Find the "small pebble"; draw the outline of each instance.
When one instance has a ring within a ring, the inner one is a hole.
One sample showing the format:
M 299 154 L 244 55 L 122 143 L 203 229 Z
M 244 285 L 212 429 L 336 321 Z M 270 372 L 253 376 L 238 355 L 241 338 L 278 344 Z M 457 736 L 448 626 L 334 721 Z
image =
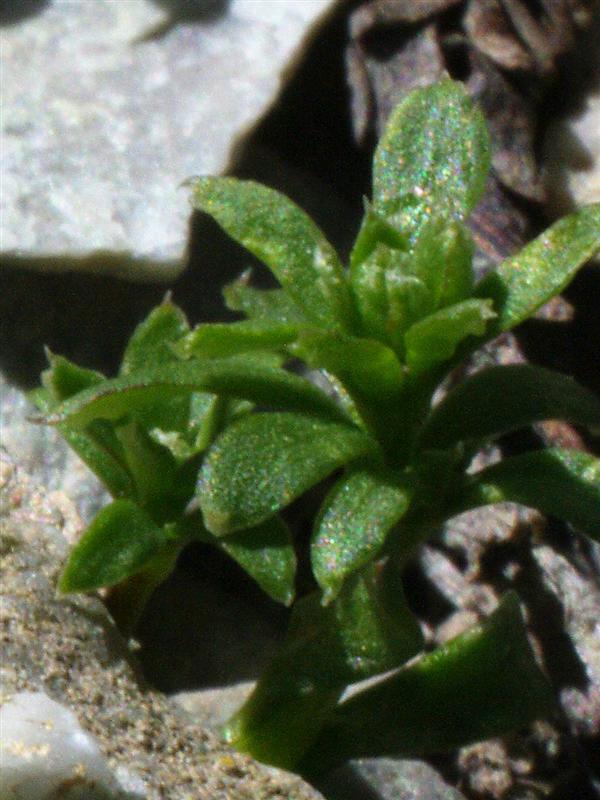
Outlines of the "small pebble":
M 21 692 L 12 696 L 1 708 L 0 771 L 0 797 L 4 800 L 115 800 L 125 800 L 125 795 L 107 764 L 94 738 L 81 727 L 76 717 L 71 711 L 42 692 Z

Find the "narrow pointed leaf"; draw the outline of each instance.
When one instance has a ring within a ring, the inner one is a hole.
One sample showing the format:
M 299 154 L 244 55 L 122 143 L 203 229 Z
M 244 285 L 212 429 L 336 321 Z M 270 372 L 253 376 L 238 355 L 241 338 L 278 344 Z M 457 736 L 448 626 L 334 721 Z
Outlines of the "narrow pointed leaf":
M 410 497 L 409 492 L 386 474 L 357 467 L 342 477 L 333 488 L 325 500 L 316 522 L 311 545 L 311 559 L 314 576 L 324 592 L 324 601 L 329 602 L 336 597 L 347 578 L 374 558 L 381 549 L 391 528 L 400 520 L 408 508 Z
M 359 317 L 359 322 L 362 334 L 376 338 L 382 341 L 387 341 L 388 335 L 386 324 L 388 306 L 385 277 L 392 253 L 389 248 L 379 245 L 366 257 L 352 267 L 350 272 L 351 288 Z
M 193 492 L 194 486 L 194 476 L 183 472 L 171 452 L 149 435 L 147 431 L 135 421 L 118 427 L 117 434 L 123 445 L 125 460 L 136 487 L 136 498 L 140 505 L 158 521 L 165 521 L 183 510 Z
M 588 425 L 600 425 L 600 400 L 591 392 L 566 375 L 542 368 L 528 365 L 505 365 L 485 369 L 468 378 L 451 391 L 433 411 L 422 433 L 420 441 L 422 447 L 444 449 L 466 440 L 488 440 L 538 421 L 549 419 L 563 419 L 575 424 Z
M 109 423 L 103 420 L 95 420 L 83 430 L 74 429 L 67 424 L 59 425 L 58 429 L 62 437 L 71 448 L 95 474 L 114 498 L 132 498 L 136 496 L 136 490 L 133 478 L 127 466 L 123 448 Z
M 404 333 L 409 326 L 433 309 L 431 294 L 423 282 L 417 277 L 410 273 L 411 256 L 404 251 L 394 250 L 380 243 L 364 260 L 353 267 L 351 273 L 351 285 L 363 333 L 396 346 L 401 342 Z
M 49 395 L 55 405 L 65 400 L 83 390 L 97 385 L 105 379 L 103 375 L 96 371 L 80 367 L 62 356 L 56 355 L 47 351 L 49 363 L 49 368 L 42 373 L 42 384 L 49 391 Z
M 253 414 L 232 423 L 216 441 L 209 451 L 203 466 L 199 488 L 200 503 L 206 526 L 215 535 L 224 535 L 259 524 L 287 505 L 336 469 L 364 455 L 376 454 L 376 444 L 370 437 L 348 424 L 344 425 L 294 413 L 276 412 Z
M 99 512 L 71 552 L 69 559 L 60 579 L 59 588 L 62 592 L 88 591 L 118 583 L 142 570 L 144 566 L 162 550 L 169 538 L 137 504 L 129 500 L 120 499 L 114 501 Z
M 377 148 L 374 161 L 373 202 L 375 209 L 389 218 L 399 210 L 400 230 L 413 234 L 432 212 L 451 218 L 465 219 L 473 209 L 483 192 L 490 161 L 489 137 L 484 119 L 479 109 L 474 106 L 462 84 L 447 80 L 412 92 L 393 112 Z
M 151 367 L 111 380 L 78 394 L 54 410 L 45 419 L 50 424 L 68 423 L 79 428 L 98 418 L 118 420 L 132 413 L 138 414 L 169 397 L 186 396 L 191 392 L 204 391 L 248 400 L 271 407 L 298 410 L 337 420 L 347 420 L 345 413 L 324 393 L 306 379 L 272 366 L 264 366 L 248 358 L 230 358 L 199 363 L 194 361 Z
M 316 322 L 343 327 L 349 322 L 350 307 L 348 292 L 342 267 L 337 254 L 310 217 L 285 196 L 274 190 L 254 182 L 225 177 L 202 177 L 192 181 L 192 202 L 195 208 L 210 214 L 227 233 L 267 265 L 294 302 L 301 308 L 308 318 Z
M 167 298 L 160 305 L 153 309 L 147 318 L 137 326 L 127 345 L 121 365 L 120 374 L 125 375 L 148 366 L 176 361 L 171 345 L 185 335 L 190 330 L 184 312 Z
M 289 324 L 307 322 L 307 318 L 298 306 L 294 303 L 284 289 L 259 289 L 248 285 L 245 272 L 241 278 L 225 287 L 223 293 L 226 307 L 231 310 L 244 313 L 248 318 L 258 320 Z
M 470 336 L 481 336 L 487 328 L 490 319 L 495 316 L 490 301 L 476 300 L 467 300 L 453 306 L 449 306 L 426 317 L 413 325 L 405 334 L 406 362 L 413 372 L 420 373 L 449 360 L 454 354 L 459 344 Z
M 500 606 L 488 619 L 389 678 L 355 695 L 337 707 L 314 745 L 296 769 L 304 774 L 313 775 L 333 768 L 351 758 L 392 756 L 411 757 L 443 752 L 469 743 L 507 734 L 551 713 L 556 705 L 551 687 L 537 666 L 527 638 L 516 595 L 512 593 L 504 598 Z
M 497 317 L 488 329 L 486 339 L 511 329 L 532 315 L 535 311 L 560 292 L 569 283 L 580 266 L 600 250 L 600 202 L 586 207 L 558 221 L 514 256 L 504 261 L 478 284 L 475 291 L 477 297 L 492 298 Z
M 249 700 L 227 725 L 226 738 L 237 748 L 265 762 L 288 769 L 293 768 L 317 735 L 346 685 L 403 663 L 422 648 L 421 630 L 407 607 L 397 573 L 393 570 L 369 568 L 352 577 L 337 600 L 327 607 L 322 606 L 316 593 L 296 602 L 287 638 L 280 651 L 263 675 Z
M 190 415 L 190 426 L 194 434 L 192 447 L 194 453 L 200 453 L 208 447 L 226 423 L 229 415 L 233 410 L 233 406 L 242 401 L 234 401 L 218 395 L 207 395 L 203 393 L 195 393 L 192 397 Z M 251 409 L 252 404 L 248 404 Z
M 179 360 L 172 347 L 189 331 L 189 325 L 183 311 L 172 302 L 167 296 L 160 305 L 153 309 L 145 320 L 138 325 L 128 343 L 123 357 L 119 375 L 129 376 L 147 368 L 175 363 Z M 137 420 L 147 429 L 156 429 L 172 433 L 186 434 L 189 416 L 189 398 L 183 395 L 175 396 L 164 393 L 157 394 L 152 402 L 148 402 L 138 409 L 132 409 Z
M 420 232 L 411 255 L 411 263 L 412 273 L 426 285 L 430 293 L 434 309 L 454 305 L 470 297 L 473 289 L 474 277 L 472 262 L 474 251 L 473 241 L 465 225 L 456 220 L 449 220 L 436 216 L 425 225 Z
M 110 423 L 104 420 L 97 420 L 88 425 L 85 430 L 79 430 L 66 423 L 57 426 L 62 437 L 69 446 L 96 475 L 114 498 L 123 497 L 135 498 L 136 493 L 135 484 L 127 466 L 123 448 Z M 64 360 L 66 368 L 53 388 L 41 387 L 29 396 L 41 412 L 49 416 L 59 404 L 56 399 L 64 390 L 66 398 L 80 391 L 79 368 Z M 57 372 L 52 368 L 43 373 L 43 381 L 51 387 Z M 87 385 L 92 386 L 101 381 L 101 376 L 97 382 L 95 376 Z M 72 366 L 76 372 L 70 371 Z
M 385 279 L 387 301 L 388 307 L 386 321 L 387 337 L 396 351 L 404 360 L 405 356 L 405 334 L 412 325 L 433 311 L 433 303 L 431 293 L 423 282 L 418 278 L 412 275 L 405 275 L 393 270 L 386 270 Z
M 272 599 L 287 606 L 293 602 L 295 593 L 296 558 L 291 533 L 288 527 L 280 517 L 274 516 L 259 525 L 225 537 L 216 537 L 204 528 L 201 537 L 202 541 L 208 541 L 220 548 L 238 563 Z
M 215 323 L 200 325 L 182 339 L 174 347 L 176 353 L 183 358 L 214 358 L 225 357 L 258 350 L 281 350 L 295 339 L 298 331 L 297 326 L 286 323 L 276 323 L 259 320 L 248 320 L 235 323 Z
M 377 212 L 365 197 L 365 212 L 360 230 L 350 256 L 350 271 L 352 275 L 356 268 L 371 256 L 373 252 L 380 246 L 397 251 L 409 251 L 409 239 L 392 226 L 383 215 Z
M 576 450 L 556 448 L 532 452 L 506 459 L 473 475 L 463 494 L 457 498 L 457 505 L 462 510 L 477 506 L 506 501 L 517 502 L 563 519 L 571 524 L 577 529 L 595 539 L 600 539 L 600 460 L 586 453 Z

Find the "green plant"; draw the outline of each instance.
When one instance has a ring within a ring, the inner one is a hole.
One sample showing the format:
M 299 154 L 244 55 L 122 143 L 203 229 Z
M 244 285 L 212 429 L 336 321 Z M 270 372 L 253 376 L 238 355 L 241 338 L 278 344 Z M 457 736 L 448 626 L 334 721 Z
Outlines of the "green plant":
M 154 587 L 169 574 L 182 547 L 194 540 L 210 543 L 232 556 L 275 600 L 294 606 L 287 638 L 248 701 L 226 727 L 228 741 L 263 760 L 307 773 L 327 768 L 351 756 L 388 753 L 421 754 L 504 733 L 552 710 L 552 692 L 531 654 L 515 595 L 508 595 L 488 621 L 404 668 L 423 647 L 421 631 L 403 595 L 401 569 L 414 550 L 450 517 L 478 506 L 509 499 L 561 517 L 589 536 L 600 536 L 600 461 L 585 452 L 557 449 L 526 452 L 475 472 L 469 468 L 477 451 L 503 434 L 549 417 L 584 425 L 600 425 L 600 401 L 568 377 L 531 365 L 493 366 L 466 378 L 437 403 L 431 398 L 451 371 L 484 343 L 519 324 L 566 285 L 580 265 L 600 249 L 600 204 L 588 207 L 560 221 L 476 284 L 472 268 L 473 246 L 465 222 L 482 194 L 490 162 L 485 122 L 460 85 L 448 80 L 411 94 L 394 112 L 374 158 L 373 194 L 346 269 L 315 224 L 287 198 L 263 186 L 230 178 L 192 179 L 192 201 L 270 268 L 281 288 L 258 291 L 245 275 L 224 290 L 227 306 L 246 315 L 246 321 L 189 327 L 182 313 L 168 299 L 138 327 L 127 347 L 119 376 L 110 380 L 53 355 L 37 399 L 46 417 L 99 475 L 115 499 L 98 514 L 72 552 L 59 584 L 62 591 L 86 591 L 117 583 L 130 624 Z M 308 489 L 329 479 L 308 545 L 294 540 L 280 512 Z M 296 558 L 310 559 L 316 588 L 294 601 Z M 349 684 L 401 667 L 397 673 L 347 699 L 340 699 Z M 289 369 L 290 361 L 326 374 L 327 390 Z

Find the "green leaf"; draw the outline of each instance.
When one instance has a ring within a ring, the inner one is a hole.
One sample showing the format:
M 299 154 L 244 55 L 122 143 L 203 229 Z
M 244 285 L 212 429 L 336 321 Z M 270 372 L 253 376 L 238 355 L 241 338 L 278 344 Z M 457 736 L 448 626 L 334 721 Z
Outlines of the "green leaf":
M 360 320 L 362 334 L 384 341 L 388 341 L 388 332 L 386 324 L 388 307 L 386 289 L 386 270 L 391 259 L 396 256 L 396 252 L 379 244 L 365 259 L 355 264 L 351 269 L 350 274 L 351 289 Z
M 346 414 L 324 393 L 306 379 L 272 366 L 265 366 L 252 359 L 246 357 L 198 362 L 194 361 L 148 367 L 135 373 L 106 381 L 71 398 L 46 417 L 46 422 L 53 424 L 67 422 L 74 427 L 83 428 L 91 421 L 98 418 L 118 420 L 132 413 L 139 415 L 169 398 L 181 396 L 187 397 L 190 392 L 205 391 L 229 397 L 242 398 L 270 407 L 297 410 L 337 420 L 347 420 Z M 168 425 L 149 425 L 155 427 L 169 430 Z
M 105 599 L 109 612 L 116 624 L 120 634 L 126 638 L 133 635 L 144 610 L 154 591 L 165 581 L 174 570 L 181 552 L 186 543 L 182 540 L 175 539 L 167 542 L 163 548 L 145 564 L 142 570 L 120 582 L 111 586 L 110 593 Z
M 423 282 L 428 289 L 432 300 L 433 309 L 442 308 L 456 304 L 470 297 L 473 289 L 474 277 L 472 265 L 474 247 L 471 235 L 465 225 L 455 220 L 448 221 L 437 216 L 430 219 L 419 232 L 411 257 L 411 272 Z
M 42 373 L 42 384 L 48 391 L 54 405 L 63 401 L 83 390 L 94 386 L 103 381 L 105 377 L 99 372 L 80 367 L 62 356 L 56 355 L 47 350 L 46 354 L 49 362 L 49 368 Z
M 291 350 L 313 368 L 323 369 L 339 378 L 351 396 L 357 395 L 362 398 L 372 398 L 376 400 L 386 396 L 396 395 L 402 386 L 403 379 L 402 368 L 395 354 L 390 348 L 375 340 L 350 336 L 336 332 L 329 332 L 318 330 L 302 330 Z
M 457 508 L 464 510 L 473 507 L 505 501 L 511 501 L 535 508 L 545 513 L 564 519 L 577 529 L 595 539 L 600 539 L 600 460 L 586 453 L 576 450 L 556 448 L 527 453 L 509 458 L 476 473 L 471 477 L 462 494 L 457 497 Z
M 477 297 L 492 298 L 497 317 L 487 330 L 486 340 L 514 327 L 535 313 L 535 311 L 560 292 L 570 282 L 578 268 L 600 250 L 600 203 L 595 203 L 561 219 L 515 255 L 501 263 L 497 268 L 484 277 L 475 290 Z
M 406 252 L 392 249 L 379 243 L 366 258 L 351 268 L 351 286 L 357 310 L 359 314 L 363 333 L 389 343 L 396 347 L 403 342 L 403 332 L 414 322 L 433 309 L 431 296 L 429 291 L 420 279 L 410 274 L 411 258 Z
M 124 354 L 119 375 L 124 376 L 135 375 L 147 368 L 152 368 L 177 362 L 178 358 L 173 347 L 189 330 L 188 322 L 183 312 L 167 296 L 159 306 L 152 310 L 146 319 L 138 325 L 129 341 Z M 155 429 L 171 433 L 186 434 L 189 416 L 189 397 L 182 395 L 173 397 L 163 393 L 139 407 L 130 409 L 136 419 L 148 430 Z
M 294 413 L 276 412 L 252 414 L 232 423 L 216 441 L 208 452 L 203 466 L 199 488 L 200 502 L 206 526 L 213 534 L 220 536 L 259 524 L 287 505 L 336 469 L 364 455 L 377 455 L 377 446 L 373 439 L 349 424 L 344 425 Z
M 160 305 L 153 309 L 147 318 L 137 326 L 127 345 L 123 358 L 120 371 L 120 375 L 126 375 L 151 365 L 166 364 L 177 360 L 171 346 L 189 331 L 189 326 L 183 311 L 170 301 L 168 295 Z
M 226 286 L 223 291 L 226 307 L 231 310 L 244 313 L 249 318 L 262 321 L 289 324 L 306 323 L 307 319 L 298 306 L 294 303 L 284 289 L 258 289 L 247 284 L 250 278 L 250 270 L 241 275 L 238 280 Z
M 381 214 L 375 210 L 366 198 L 364 198 L 365 212 L 359 232 L 350 256 L 350 271 L 352 275 L 357 267 L 372 256 L 373 252 L 379 247 L 398 252 L 407 252 L 409 248 L 409 241 L 407 237 L 401 235 Z
M 274 190 L 251 181 L 243 181 L 227 177 L 203 177 L 192 180 L 192 202 L 195 208 L 211 215 L 226 232 L 268 266 L 294 303 L 300 307 L 308 319 L 322 324 L 346 327 L 349 321 L 350 307 L 349 295 L 343 270 L 337 254 L 310 217 L 285 196 Z
M 171 452 L 149 435 L 150 434 L 135 421 L 121 426 L 117 430 L 117 435 L 123 446 L 125 460 L 136 487 L 136 498 L 140 505 L 158 521 L 165 521 L 183 510 L 193 493 L 194 485 L 189 476 L 184 481 L 184 475 Z
M 433 409 L 420 438 L 420 447 L 446 449 L 464 440 L 488 440 L 538 421 L 549 419 L 563 419 L 576 424 L 593 426 L 600 424 L 600 400 L 570 377 L 544 368 L 527 365 L 506 365 L 487 368 L 466 379 L 449 393 L 443 401 Z
M 324 602 L 328 603 L 336 597 L 348 577 L 375 557 L 381 549 L 391 528 L 395 526 L 407 510 L 410 500 L 410 493 L 388 474 L 356 467 L 340 478 L 323 503 L 316 522 L 311 545 L 311 559 L 314 576 L 324 592 Z
M 389 339 L 396 352 L 398 352 L 401 358 L 405 359 L 405 333 L 412 325 L 432 311 L 432 300 L 430 292 L 421 280 L 411 275 L 404 275 L 395 270 L 387 270 L 385 275 L 386 291 L 388 306 L 386 325 Z
M 239 564 L 273 600 L 288 606 L 293 602 L 295 594 L 296 557 L 290 530 L 281 517 L 275 516 L 254 527 L 246 529 L 225 537 L 216 537 L 203 527 L 201 539 L 219 547 Z
M 240 752 L 249 754 L 256 760 L 282 769 L 293 770 L 295 765 L 312 745 L 340 697 L 343 689 L 322 687 L 309 681 L 302 682 L 296 677 L 297 683 L 286 686 L 286 675 L 280 671 L 288 669 L 288 663 L 276 661 L 278 668 L 263 672 L 260 680 L 253 693 L 239 711 L 224 725 L 223 740 Z
M 315 738 L 346 685 L 402 664 L 422 647 L 421 630 L 406 605 L 400 580 L 394 569 L 371 567 L 352 577 L 336 601 L 325 608 L 316 593 L 295 603 L 289 632 L 281 650 L 264 673 L 249 700 L 226 726 L 226 739 L 237 748 L 260 760 L 291 770 Z
M 225 357 L 258 350 L 281 350 L 296 338 L 298 331 L 297 325 L 259 320 L 247 320 L 234 323 L 213 323 L 200 325 L 182 339 L 174 348 L 176 353 L 183 358 L 214 358 Z
M 422 373 L 450 359 L 454 354 L 458 345 L 469 336 L 481 336 L 487 328 L 488 323 L 495 315 L 491 307 L 491 302 L 483 300 L 466 300 L 455 305 L 447 307 L 428 316 L 411 326 L 404 336 L 407 364 L 414 373 Z
M 136 494 L 136 487 L 132 476 L 127 466 L 123 448 L 110 424 L 103 420 L 96 420 L 89 424 L 84 431 L 74 429 L 68 424 L 59 425 L 58 429 L 62 437 L 75 453 L 80 457 L 102 482 L 113 497 L 125 497 L 134 498 Z
M 473 104 L 462 84 L 447 79 L 431 86 L 411 92 L 393 111 L 376 151 L 374 160 L 373 207 L 391 222 L 402 232 L 415 233 L 432 212 L 444 217 L 464 220 L 474 208 L 483 192 L 490 163 L 489 137 L 483 115 Z
M 203 393 L 194 393 L 191 400 L 190 417 L 190 428 L 194 435 L 193 437 L 192 452 L 196 454 L 205 450 L 212 442 L 226 423 L 228 415 L 232 412 L 232 406 L 245 401 L 236 401 L 217 395 L 210 395 Z
M 109 595 L 104 599 L 120 633 L 127 638 L 134 634 L 137 625 L 147 604 L 156 588 L 168 578 L 175 568 L 177 560 L 186 542 L 175 539 L 167 542 L 161 550 L 145 564 L 141 571 L 134 574 L 117 584 L 112 585 Z
M 152 428 L 147 432 L 151 439 L 167 449 L 180 466 L 206 449 L 229 419 L 242 411 L 242 403 L 245 411 L 252 409 L 252 404 L 245 401 L 238 401 L 203 392 L 193 392 L 189 399 L 189 418 L 186 431 L 166 431 L 160 428 Z
M 355 695 L 339 705 L 296 771 L 309 776 L 329 770 L 349 759 L 377 756 L 411 757 L 442 752 L 474 742 L 506 734 L 551 713 L 555 706 L 552 689 L 536 664 L 524 627 L 517 596 L 512 592 L 504 598 L 500 606 L 488 619 L 389 678 Z
M 99 512 L 71 552 L 66 566 L 59 581 L 59 591 L 64 592 L 84 592 L 115 584 L 142 570 L 144 566 L 162 550 L 169 538 L 138 505 L 129 500 L 120 499 L 114 501 Z
M 95 474 L 113 496 L 134 498 L 136 494 L 134 481 L 127 467 L 123 448 L 115 433 L 111 424 L 103 420 L 97 420 L 87 426 L 85 431 L 74 429 L 67 422 L 58 426 L 58 431 L 69 446 Z M 49 356 L 60 364 L 64 361 L 66 370 L 63 374 L 68 380 L 57 382 L 55 389 L 42 387 L 29 393 L 29 398 L 43 414 L 50 415 L 59 404 L 56 398 L 64 390 L 67 397 L 80 390 L 81 382 L 71 380 L 71 376 L 78 376 L 79 367 L 59 357 Z M 51 387 L 54 380 L 53 367 L 43 373 L 42 380 Z M 92 386 L 97 382 L 92 378 L 87 385 Z M 71 366 L 75 371 L 71 373 Z

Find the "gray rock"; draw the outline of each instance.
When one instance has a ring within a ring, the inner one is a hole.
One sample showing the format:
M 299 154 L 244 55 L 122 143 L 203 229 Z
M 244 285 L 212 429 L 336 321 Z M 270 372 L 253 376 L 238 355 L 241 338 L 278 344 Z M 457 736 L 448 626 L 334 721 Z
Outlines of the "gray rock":
M 72 502 L 83 520 L 88 523 L 94 515 L 108 500 L 108 494 L 95 476 L 74 452 L 69 448 L 56 429 L 46 425 L 32 424 L 31 417 L 37 413 L 37 409 L 27 398 L 26 394 L 5 380 L 0 372 L 0 413 L 2 420 L 2 445 L 6 450 L 36 482 L 45 486 L 48 491 L 64 493 Z M 71 542 L 77 530 L 77 524 L 73 524 L 66 533 Z M 61 502 L 57 495 L 56 502 Z
M 0 796 L 5 800 L 50 800 L 59 796 L 64 800 L 107 800 L 126 797 L 102 755 L 96 742 L 81 726 L 73 713 L 43 692 L 19 692 L 4 704 L 0 710 L 3 737 L 0 741 Z
M 577 685 L 563 685 L 560 692 L 561 704 L 574 732 L 580 735 L 592 737 L 600 735 L 600 586 L 598 580 L 589 579 L 594 573 L 594 560 L 600 556 L 600 546 L 593 542 L 587 542 L 592 558 L 588 558 L 587 570 L 580 559 L 569 558 L 569 553 L 559 553 L 543 543 L 533 548 L 533 556 L 538 566 L 545 591 L 560 602 L 562 628 L 568 638 L 574 656 L 580 661 L 582 678 Z
M 382 759 L 361 759 L 335 771 L 321 787 L 329 800 L 362 800 L 365 796 L 371 800 L 465 800 L 464 795 L 456 789 L 448 785 L 436 771 L 425 762 L 414 760 L 380 758 Z
M 509 795 L 520 800 L 528 800 L 537 795 L 531 789 L 532 781 L 548 793 L 557 782 L 565 782 L 565 797 L 580 794 L 578 780 L 587 787 L 593 779 L 587 766 L 577 760 L 577 749 L 600 734 L 600 657 L 598 622 L 600 618 L 600 592 L 599 585 L 600 545 L 545 519 L 538 513 L 511 503 L 478 509 L 449 521 L 440 538 L 424 548 L 421 561 L 424 572 L 451 610 L 444 621 L 433 626 L 432 639 L 437 643 L 445 642 L 489 614 L 506 591 L 513 589 L 519 593 L 534 652 L 556 688 L 567 726 L 557 726 L 552 722 L 536 722 L 529 731 L 464 747 L 458 752 L 457 764 L 463 783 L 473 794 L 500 799 Z
M 197 724 L 163 696 L 144 685 L 130 651 L 117 632 L 102 603 L 96 597 L 59 597 L 56 593 L 56 580 L 68 547 L 62 532 L 64 524 L 63 511 L 2 452 L 0 456 L 0 508 L 3 599 L 0 607 L 2 703 L 11 703 L 20 692 L 41 692 L 72 712 L 85 732 L 95 740 L 108 765 L 128 791 L 150 800 L 316 800 L 321 796 L 294 776 L 263 766 L 222 746 L 213 734 Z
M 74 2 L 57 0 L 2 31 L 2 132 L 3 148 L 2 249 L 8 263 L 48 270 L 82 269 L 127 276 L 132 279 L 172 279 L 182 268 L 190 212 L 186 191 L 179 188 L 182 181 L 195 174 L 222 173 L 239 138 L 252 127 L 272 103 L 314 23 L 333 5 L 333 0 L 237 0 L 194 4 L 195 14 L 178 13 L 176 5 L 145 0 Z
M 179 692 L 171 696 L 172 700 L 182 706 L 194 719 L 211 728 L 217 730 L 240 708 L 247 699 L 256 685 L 256 681 L 244 681 L 230 686 L 212 688 L 201 690 L 192 690 Z

